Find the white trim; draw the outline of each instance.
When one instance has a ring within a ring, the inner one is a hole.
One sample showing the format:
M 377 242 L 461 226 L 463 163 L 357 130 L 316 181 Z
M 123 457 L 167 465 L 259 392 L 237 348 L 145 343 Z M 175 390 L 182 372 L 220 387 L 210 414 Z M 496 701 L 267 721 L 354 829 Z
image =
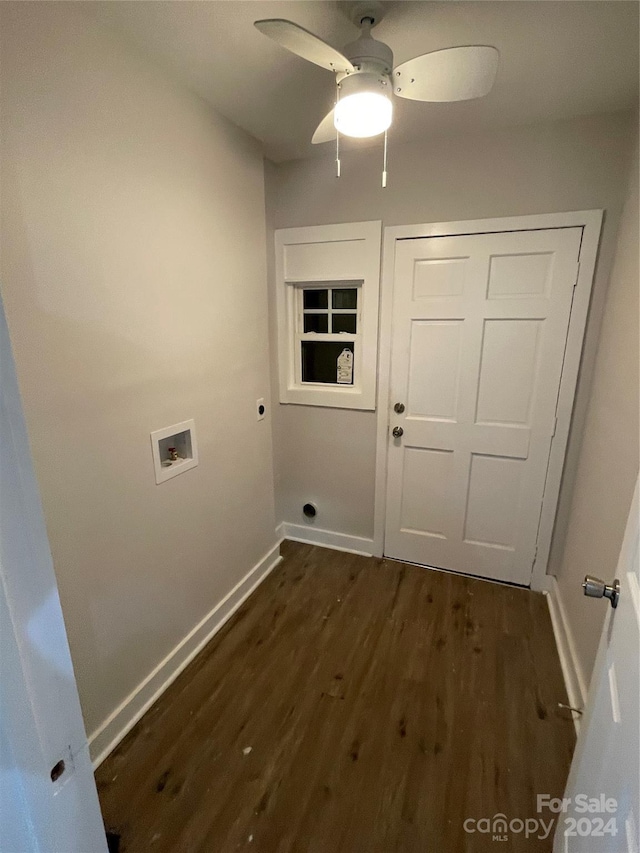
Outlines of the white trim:
M 275 258 L 276 308 L 278 331 L 278 353 L 279 399 L 281 403 L 368 410 L 374 410 L 376 395 L 377 332 L 380 277 L 381 220 L 363 222 L 281 229 L 275 231 Z M 328 385 L 309 383 L 302 384 L 298 370 L 299 357 L 295 344 L 297 328 L 296 286 L 305 283 L 325 283 L 329 286 L 334 282 L 355 282 L 359 288 L 358 307 L 359 326 L 355 341 L 357 361 L 354 367 L 354 385 Z M 325 255 L 328 266 L 323 269 L 314 263 L 312 272 L 304 263 L 305 274 L 301 277 L 301 269 L 287 269 L 286 250 L 289 246 L 306 246 L 326 244 Z M 359 244 L 355 255 L 337 261 L 331 251 L 331 244 Z
M 591 210 L 493 219 L 388 227 L 384 229 L 379 341 L 380 354 L 378 376 L 376 466 L 373 555 L 383 557 L 386 504 L 387 441 L 389 420 L 389 383 L 391 359 L 393 294 L 396 240 L 467 234 L 559 228 L 582 227 L 583 233 L 579 261 L 579 272 L 573 301 L 557 408 L 557 424 L 549 459 L 545 489 L 538 533 L 538 551 L 531 578 L 531 588 L 543 591 L 547 584 L 547 568 L 577 381 L 600 235 L 603 211 Z
M 573 409 L 596 262 L 601 230 L 603 210 L 581 213 L 584 228 L 579 259 L 579 271 L 575 289 L 565 351 L 565 356 L 556 412 L 557 424 L 551 447 L 538 533 L 537 554 L 531 578 L 531 588 L 537 590 L 545 590 L 546 574 L 550 552 Z
M 546 580 L 547 587 L 544 592 L 548 605 L 558 652 L 570 706 L 584 710 L 586 706 L 587 696 L 587 689 L 582 669 L 576 651 L 575 643 L 558 584 L 555 576 L 547 575 Z M 576 734 L 579 733 L 581 718 L 579 714 L 573 714 Z
M 89 738 L 90 753 L 94 768 L 98 767 L 103 761 L 177 677 L 230 618 L 257 587 L 281 561 L 278 542 L 236 585 L 175 647 Z
M 396 239 L 405 239 L 487 233 L 526 230 L 544 230 L 552 228 L 580 227 L 588 224 L 600 224 L 603 214 L 603 210 L 588 210 L 516 216 L 497 218 L 395 226 L 385 227 L 385 234 L 389 233 Z
M 389 406 L 392 330 L 394 273 L 396 241 L 404 230 L 398 227 L 388 227 L 384 229 L 383 244 L 379 338 L 378 387 L 376 429 L 376 466 L 375 481 L 373 555 L 381 558 L 384 554 L 384 537 L 386 521 L 387 457 L 388 448 Z
M 316 528 L 310 525 L 300 525 L 283 522 L 277 527 L 278 535 L 283 539 L 304 543 L 369 557 L 373 555 L 373 540 L 367 538 L 348 535 Z

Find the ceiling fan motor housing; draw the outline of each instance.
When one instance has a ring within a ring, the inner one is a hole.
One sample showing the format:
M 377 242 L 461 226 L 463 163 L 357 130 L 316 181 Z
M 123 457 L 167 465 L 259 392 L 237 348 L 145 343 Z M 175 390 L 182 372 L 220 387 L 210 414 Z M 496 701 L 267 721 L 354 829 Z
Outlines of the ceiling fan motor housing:
M 357 68 L 363 70 L 377 71 L 384 74 L 390 75 L 393 68 L 393 52 L 387 45 L 363 33 L 357 40 L 346 45 L 342 52 L 352 63 Z
M 362 91 L 379 92 L 387 97 L 391 97 L 393 90 L 391 79 L 391 74 L 393 66 L 393 53 L 387 45 L 363 33 L 357 40 L 345 46 L 343 53 L 352 63 L 356 71 L 337 75 L 337 82 L 341 98 Z

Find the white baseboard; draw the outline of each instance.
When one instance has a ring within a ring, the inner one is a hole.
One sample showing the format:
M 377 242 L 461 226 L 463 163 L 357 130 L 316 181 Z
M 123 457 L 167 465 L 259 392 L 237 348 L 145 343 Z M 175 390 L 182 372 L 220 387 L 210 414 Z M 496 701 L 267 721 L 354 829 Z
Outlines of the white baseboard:
M 246 599 L 283 558 L 279 555 L 279 541 L 190 632 L 121 704 L 89 738 L 89 747 L 94 769 L 101 763 L 169 686 L 209 641 L 222 627 Z
M 373 540 L 362 537 L 353 536 L 317 528 L 312 525 L 300 525 L 283 522 L 277 527 L 277 533 L 281 540 L 288 539 L 306 544 L 310 544 L 365 556 L 373 556 Z
M 548 604 L 555 638 L 568 696 L 571 707 L 585 709 L 587 700 L 587 690 L 582 669 L 577 656 L 572 632 L 569 624 L 558 584 L 555 577 L 548 575 L 546 579 L 546 587 L 545 594 Z M 577 733 L 580 727 L 580 715 L 573 713 Z

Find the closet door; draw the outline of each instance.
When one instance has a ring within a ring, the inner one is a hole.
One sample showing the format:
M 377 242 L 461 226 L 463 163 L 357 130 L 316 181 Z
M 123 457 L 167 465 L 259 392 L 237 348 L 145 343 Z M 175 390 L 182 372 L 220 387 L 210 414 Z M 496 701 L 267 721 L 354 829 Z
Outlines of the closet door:
M 556 422 L 556 408 L 582 235 L 581 227 L 402 240 L 398 243 L 395 262 L 391 376 L 391 418 L 389 435 L 385 555 L 399 559 L 525 585 L 530 582 L 549 455 Z

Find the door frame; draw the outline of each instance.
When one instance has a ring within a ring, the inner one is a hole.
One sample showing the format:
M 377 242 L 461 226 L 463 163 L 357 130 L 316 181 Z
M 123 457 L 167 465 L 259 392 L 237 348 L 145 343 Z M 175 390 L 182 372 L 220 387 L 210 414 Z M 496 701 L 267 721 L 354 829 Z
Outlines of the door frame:
M 552 440 L 538 531 L 536 556 L 531 577 L 531 588 L 540 591 L 547 589 L 546 577 L 579 370 L 603 218 L 603 209 L 571 212 L 387 227 L 384 229 L 382 267 L 379 336 L 375 494 L 373 556 L 383 557 L 385 532 L 390 380 L 395 259 L 397 242 L 401 240 L 501 232 L 583 227 L 579 256 L 579 269 L 571 310 L 556 412 L 557 422 L 555 434 Z

